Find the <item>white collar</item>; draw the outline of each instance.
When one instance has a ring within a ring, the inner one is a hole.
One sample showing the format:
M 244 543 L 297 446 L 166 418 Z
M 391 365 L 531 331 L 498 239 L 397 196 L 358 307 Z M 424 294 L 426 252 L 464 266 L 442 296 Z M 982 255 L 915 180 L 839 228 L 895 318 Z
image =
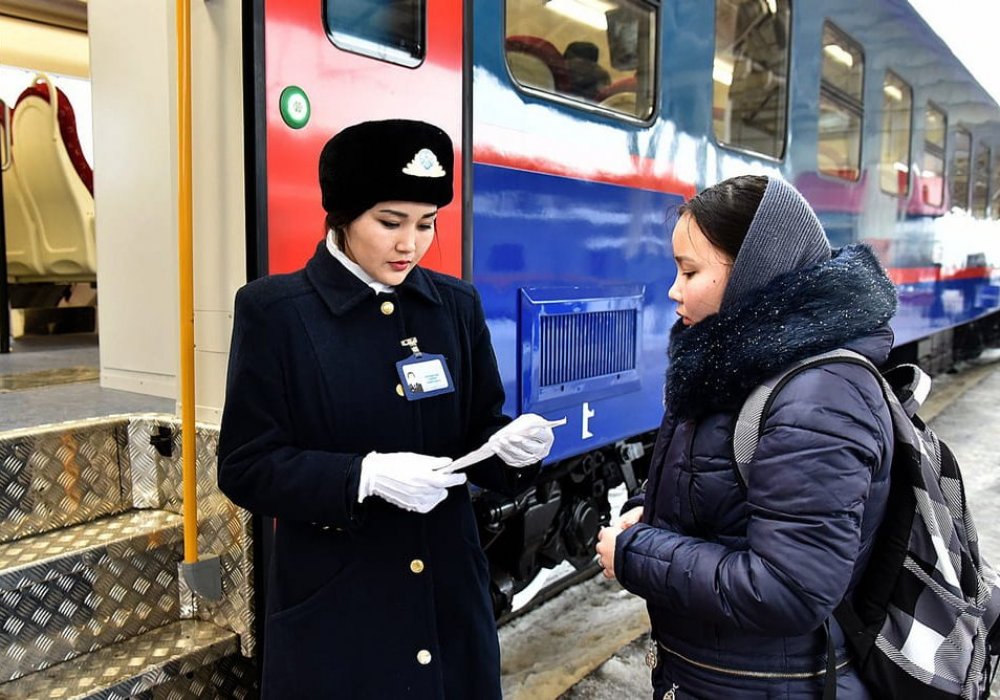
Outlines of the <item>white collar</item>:
M 382 283 L 375 280 L 370 276 L 355 262 L 349 259 L 346 255 L 336 244 L 334 232 L 329 229 L 326 238 L 326 245 L 328 250 L 334 258 L 340 262 L 346 269 L 363 282 L 370 287 L 377 293 L 393 293 L 394 287 Z

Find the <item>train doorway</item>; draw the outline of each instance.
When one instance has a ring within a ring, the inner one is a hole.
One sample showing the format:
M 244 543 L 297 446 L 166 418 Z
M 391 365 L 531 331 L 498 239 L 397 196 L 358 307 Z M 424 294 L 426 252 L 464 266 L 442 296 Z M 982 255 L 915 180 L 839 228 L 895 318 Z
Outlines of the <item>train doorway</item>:
M 9 2 L 0 11 L 0 31 L 5 39 L 0 47 L 0 162 L 2 166 L 3 268 L 0 283 L 0 351 L 15 353 L 2 374 L 4 391 L 30 386 L 93 380 L 98 378 L 96 229 L 93 190 L 93 136 L 86 3 Z

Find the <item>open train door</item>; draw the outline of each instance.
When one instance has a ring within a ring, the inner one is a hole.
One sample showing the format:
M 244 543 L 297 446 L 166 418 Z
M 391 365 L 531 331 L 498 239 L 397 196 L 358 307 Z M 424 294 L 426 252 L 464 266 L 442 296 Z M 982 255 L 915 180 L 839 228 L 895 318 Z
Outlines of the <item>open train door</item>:
M 438 239 L 425 256 L 423 265 L 454 275 L 462 274 L 463 76 L 463 0 L 257 0 L 250 5 L 244 28 L 247 60 L 254 69 L 246 72 L 248 93 L 255 96 L 248 109 L 247 164 L 253 172 L 248 181 L 248 277 L 291 271 L 302 267 L 325 232 L 316 168 L 324 142 L 341 129 L 359 121 L 392 118 L 422 119 L 440 127 L 450 135 L 456 147 L 455 178 L 456 198 L 438 218 Z

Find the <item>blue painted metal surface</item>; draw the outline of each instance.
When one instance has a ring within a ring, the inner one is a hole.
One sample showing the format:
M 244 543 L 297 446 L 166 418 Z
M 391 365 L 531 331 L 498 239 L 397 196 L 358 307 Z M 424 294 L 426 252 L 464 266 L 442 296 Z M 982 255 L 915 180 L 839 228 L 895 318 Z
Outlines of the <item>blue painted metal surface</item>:
M 667 293 L 675 272 L 665 221 L 668 210 L 682 201 L 679 196 L 478 164 L 474 168 L 474 282 L 481 293 L 507 396 L 505 410 L 514 415 L 535 405 L 549 418 L 568 417 L 568 426 L 561 428 L 551 460 L 577 454 L 657 427 L 662 417 L 662 394 L 668 332 L 677 315 Z M 522 311 L 532 318 L 531 304 L 523 308 L 522 291 L 533 301 L 565 302 L 547 307 L 548 311 L 575 309 L 583 312 L 634 308 L 637 312 L 635 371 L 621 373 L 624 379 L 610 380 L 614 375 L 599 375 L 573 385 L 580 389 L 575 399 L 553 401 L 540 385 L 533 385 L 530 359 L 535 352 L 529 326 L 522 325 Z
M 932 334 L 981 317 L 996 310 L 1000 305 L 1000 279 L 985 277 L 959 279 L 898 285 L 899 309 L 893 323 L 896 345 L 903 344 L 924 338 Z

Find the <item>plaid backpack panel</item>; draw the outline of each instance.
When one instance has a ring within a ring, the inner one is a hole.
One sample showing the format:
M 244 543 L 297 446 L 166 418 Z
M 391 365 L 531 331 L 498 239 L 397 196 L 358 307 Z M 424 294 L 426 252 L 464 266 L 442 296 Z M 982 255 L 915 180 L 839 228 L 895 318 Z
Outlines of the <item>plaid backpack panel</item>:
M 797 373 L 817 365 L 848 362 L 866 367 L 879 379 L 891 412 L 895 443 L 888 506 L 869 563 L 851 597 L 838 606 L 834 614 L 855 654 L 855 666 L 872 691 L 884 697 L 904 697 L 910 700 L 957 698 L 974 700 L 988 696 L 999 647 L 1000 594 L 996 573 L 980 555 L 977 531 L 967 507 L 961 473 L 952 451 L 915 415 L 930 386 L 930 378 L 914 365 L 902 365 L 882 375 L 865 357 L 847 350 L 837 350 L 800 361 L 755 389 L 747 399 L 737 419 L 733 440 L 736 471 L 745 486 L 765 417 L 776 392 Z

